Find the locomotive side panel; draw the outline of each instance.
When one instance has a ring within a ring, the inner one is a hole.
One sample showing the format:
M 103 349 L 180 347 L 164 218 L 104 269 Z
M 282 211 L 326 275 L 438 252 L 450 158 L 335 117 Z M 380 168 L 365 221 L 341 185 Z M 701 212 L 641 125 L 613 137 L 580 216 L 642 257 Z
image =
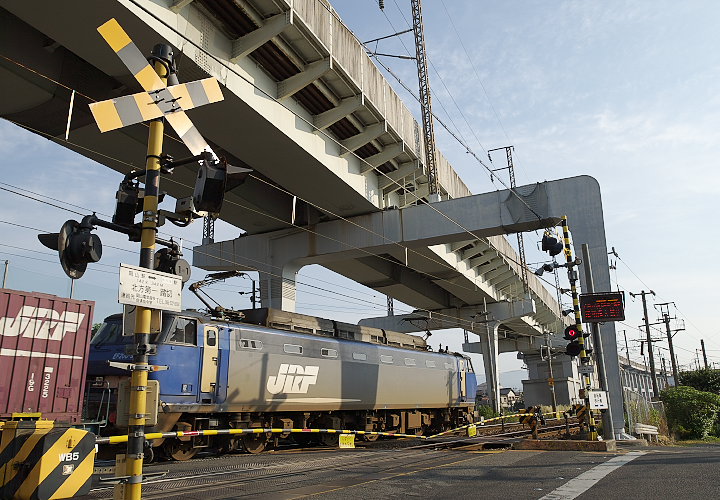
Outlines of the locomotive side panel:
M 408 350 L 366 343 L 319 338 L 278 331 L 250 328 L 231 329 L 228 374 L 228 394 L 224 410 L 230 411 L 278 412 L 283 411 L 314 411 L 437 408 L 453 407 L 473 399 L 474 395 L 462 394 L 456 356 L 428 352 Z

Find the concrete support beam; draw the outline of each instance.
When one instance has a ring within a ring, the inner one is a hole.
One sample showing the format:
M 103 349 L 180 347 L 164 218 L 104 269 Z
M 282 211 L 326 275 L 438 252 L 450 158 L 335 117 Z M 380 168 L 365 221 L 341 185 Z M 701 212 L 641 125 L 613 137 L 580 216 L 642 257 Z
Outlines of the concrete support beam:
M 184 7 L 190 4 L 194 0 L 175 0 L 171 6 L 169 7 L 172 12 L 177 13 L 181 11 Z
M 429 186 L 426 184 L 416 184 L 416 188 L 413 192 L 409 192 L 405 194 L 405 203 L 399 208 L 405 208 L 410 206 L 414 206 L 417 201 L 426 198 L 430 194 L 429 190 Z
M 361 167 L 361 173 L 365 173 L 374 169 L 380 166 L 404 153 L 404 143 L 395 143 L 387 146 L 378 153 L 365 159 Z
M 368 318 L 363 319 L 357 324 L 378 328 L 406 333 L 413 333 L 428 330 L 436 330 L 459 327 L 476 332 L 485 332 L 485 321 L 495 321 L 500 323 L 534 314 L 536 312 L 535 303 L 529 299 L 520 301 L 491 303 L 486 305 L 468 306 L 460 308 L 451 308 L 428 311 L 418 310 L 410 314 Z
M 332 65 L 331 58 L 325 58 L 325 59 L 308 64 L 302 72 L 292 76 L 282 81 L 277 83 L 277 99 L 282 100 L 287 98 L 314 82 L 328 72 L 332 70 Z
M 391 172 L 381 177 L 378 181 L 378 188 L 383 190 L 384 194 L 388 194 L 388 192 L 392 192 L 403 186 L 398 186 L 399 181 L 415 172 L 421 172 L 421 167 L 418 161 L 414 161 L 412 162 L 400 164 L 397 170 Z
M 502 191 L 434 203 L 432 207 L 425 205 L 419 205 L 397 210 L 388 210 L 350 218 L 350 224 L 343 219 L 317 223 L 312 232 L 297 230 L 283 230 L 240 237 L 233 242 L 233 261 L 241 261 L 246 257 L 262 262 L 270 256 L 283 255 L 283 262 L 297 261 L 303 265 L 338 261 L 366 256 L 368 252 L 375 254 L 391 253 L 397 250 L 397 244 L 414 248 L 456 242 L 467 242 L 468 230 L 480 237 L 502 234 L 516 230 L 528 230 L 541 229 L 558 221 L 555 217 L 537 217 L 524 211 L 516 217 L 505 211 L 499 201 L 504 195 Z M 215 262 L 205 255 L 213 253 L 205 248 L 202 253 L 195 254 L 195 265 L 205 268 L 224 269 L 227 262 Z M 479 276 L 506 264 L 502 259 L 497 258 L 475 269 Z M 437 213 L 435 208 L 459 224 L 447 224 L 447 218 Z M 264 248 L 270 246 L 270 253 L 255 253 L 258 247 Z
M 387 125 L 385 121 L 368 126 L 361 132 L 340 142 L 344 149 L 340 152 L 340 156 L 345 157 L 352 154 L 356 150 L 365 145 L 378 138 L 387 132 Z
M 234 63 L 248 55 L 281 33 L 288 26 L 292 25 L 293 21 L 293 10 L 279 14 L 267 19 L 263 25 L 257 29 L 233 41 L 230 61 Z
M 323 130 L 327 128 L 353 113 L 355 111 L 365 106 L 364 95 L 353 96 L 342 100 L 339 105 L 329 110 L 314 116 L 313 121 L 314 126 L 319 130 Z
M 461 258 L 469 263 L 469 259 L 472 259 L 478 256 L 484 255 L 482 254 L 488 252 L 488 246 L 481 244 L 476 244 L 470 248 L 463 251 L 461 255 Z

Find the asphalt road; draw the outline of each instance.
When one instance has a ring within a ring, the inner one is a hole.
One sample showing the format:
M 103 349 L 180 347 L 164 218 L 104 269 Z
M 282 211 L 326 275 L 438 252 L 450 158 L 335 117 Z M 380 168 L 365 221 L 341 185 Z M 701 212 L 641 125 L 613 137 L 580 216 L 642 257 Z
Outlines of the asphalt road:
M 252 455 L 239 455 L 174 464 L 151 465 L 148 470 L 168 469 L 172 472 L 161 481 L 145 485 L 143 498 L 176 498 L 206 500 L 226 498 L 252 498 L 275 499 L 310 498 L 321 500 L 357 498 L 388 499 L 401 497 L 454 498 L 568 500 L 572 498 L 605 500 L 619 498 L 636 500 L 666 498 L 674 500 L 720 498 L 720 446 L 697 447 L 658 447 L 632 448 L 613 453 L 526 451 L 396 450 L 340 450 Z M 112 490 L 96 489 L 91 498 L 112 498 Z

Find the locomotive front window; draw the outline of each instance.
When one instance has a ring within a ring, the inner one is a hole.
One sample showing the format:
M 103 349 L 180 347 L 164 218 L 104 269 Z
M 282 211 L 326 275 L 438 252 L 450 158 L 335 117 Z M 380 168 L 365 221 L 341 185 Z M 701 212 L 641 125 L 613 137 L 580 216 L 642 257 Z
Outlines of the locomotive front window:
M 96 346 L 106 344 L 121 344 L 125 342 L 125 340 L 122 335 L 122 320 L 104 322 L 99 329 L 96 334 L 92 337 L 91 344 Z M 130 340 L 132 337 L 128 337 Z
M 180 317 L 177 317 L 175 323 L 171 326 L 167 341 L 171 343 L 176 343 L 197 345 L 197 328 L 196 321 Z

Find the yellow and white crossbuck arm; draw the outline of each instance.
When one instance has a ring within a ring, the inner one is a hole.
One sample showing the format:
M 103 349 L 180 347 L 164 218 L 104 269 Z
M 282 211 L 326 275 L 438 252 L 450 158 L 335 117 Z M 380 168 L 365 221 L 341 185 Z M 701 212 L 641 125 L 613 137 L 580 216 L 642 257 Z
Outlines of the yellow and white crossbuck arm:
M 90 104 L 90 109 L 101 131 L 104 132 L 164 116 L 193 155 L 198 155 L 204 151 L 210 152 L 216 160 L 215 154 L 185 113 L 186 110 L 223 100 L 222 92 L 216 78 L 210 78 L 188 83 L 168 87 L 164 84 L 150 64 L 117 21 L 113 18 L 99 27 L 98 31 L 141 85 L 145 92 Z

